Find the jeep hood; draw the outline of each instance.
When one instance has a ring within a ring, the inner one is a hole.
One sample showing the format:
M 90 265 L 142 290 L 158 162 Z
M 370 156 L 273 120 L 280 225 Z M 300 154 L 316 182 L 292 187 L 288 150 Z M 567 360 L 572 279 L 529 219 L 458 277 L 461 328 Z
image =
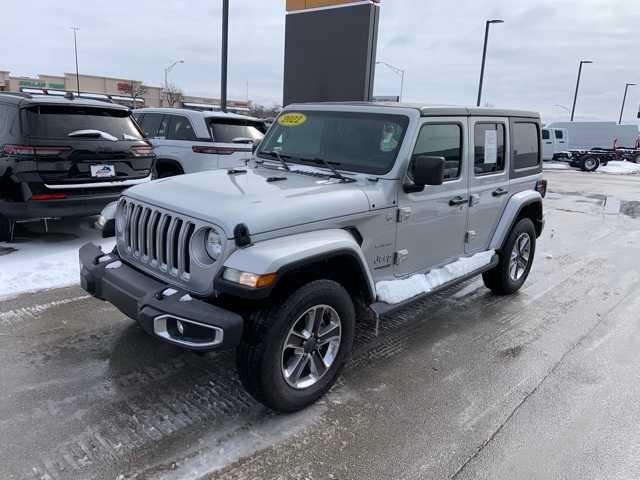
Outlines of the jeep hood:
M 241 223 L 246 224 L 253 235 L 280 229 L 368 211 L 369 201 L 367 196 L 357 183 L 343 183 L 325 176 L 314 176 L 262 167 L 255 169 L 247 169 L 246 173 L 229 174 L 226 170 L 209 171 L 167 178 L 133 187 L 126 191 L 125 195 L 133 199 L 220 226 L 231 238 L 234 227 Z M 299 166 L 292 166 L 293 170 L 306 168 Z

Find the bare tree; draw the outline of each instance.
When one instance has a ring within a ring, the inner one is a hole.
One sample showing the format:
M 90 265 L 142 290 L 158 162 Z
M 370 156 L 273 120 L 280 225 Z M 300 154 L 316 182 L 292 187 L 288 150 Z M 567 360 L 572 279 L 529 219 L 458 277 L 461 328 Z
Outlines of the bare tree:
M 144 86 L 141 82 L 133 82 L 132 80 L 130 93 L 132 100 L 132 106 L 135 110 L 136 106 L 136 100 L 139 98 L 144 96 L 148 91 L 148 87 Z
M 184 98 L 182 90 L 174 84 L 168 84 L 165 90 L 165 98 L 167 103 L 169 107 L 173 107 L 180 104 Z

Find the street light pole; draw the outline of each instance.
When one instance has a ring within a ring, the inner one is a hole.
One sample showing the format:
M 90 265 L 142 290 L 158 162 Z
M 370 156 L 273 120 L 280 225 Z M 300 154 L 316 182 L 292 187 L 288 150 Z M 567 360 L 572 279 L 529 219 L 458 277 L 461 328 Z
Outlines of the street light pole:
M 628 91 L 628 90 L 630 86 L 634 86 L 637 84 L 631 83 L 626 83 L 624 95 L 620 114 L 619 123 L 620 124 L 622 123 L 623 115 L 625 107 Z
M 221 71 L 221 109 L 223 112 L 227 112 L 227 94 L 228 72 L 228 37 L 229 33 L 228 29 L 229 15 L 229 0 L 223 0 L 222 25 L 222 48 Z
M 404 83 L 405 75 L 406 71 L 397 67 L 394 66 L 386 62 L 381 61 L 377 61 L 376 65 L 380 64 L 385 66 L 395 73 L 401 77 L 401 84 L 400 91 L 399 100 L 401 103 L 403 96 Z
M 578 75 L 575 92 L 574 96 L 573 107 L 571 113 L 571 122 L 575 121 L 574 120 L 576 106 L 579 88 L 581 79 L 582 69 L 584 64 L 592 64 L 593 62 L 588 60 L 586 61 L 582 60 L 584 61 L 580 61 Z
M 480 107 L 481 103 L 483 86 L 486 61 L 488 44 L 489 34 L 490 25 L 504 23 L 504 21 L 499 19 L 492 20 L 487 20 L 486 23 L 484 43 L 482 60 L 480 77 L 479 84 L 479 88 L 477 102 L 477 106 Z
M 172 71 L 175 66 L 179 64 L 184 64 L 184 60 L 179 60 L 174 62 L 170 65 L 164 69 L 164 81 L 165 97 L 165 101 L 167 98 L 169 85 L 168 84 L 168 75 L 170 71 Z
M 76 73 L 77 87 L 77 91 L 78 97 L 80 94 L 79 71 L 78 57 L 77 40 L 77 32 L 79 29 L 79 27 L 69 27 L 73 30 L 74 34 L 74 43 L 75 57 Z

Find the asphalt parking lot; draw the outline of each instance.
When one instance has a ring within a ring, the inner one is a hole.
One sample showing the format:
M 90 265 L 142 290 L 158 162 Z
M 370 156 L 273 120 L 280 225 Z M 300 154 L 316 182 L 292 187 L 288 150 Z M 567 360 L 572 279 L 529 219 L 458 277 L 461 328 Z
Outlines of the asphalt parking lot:
M 524 289 L 516 297 L 495 297 L 476 279 L 407 309 L 384 322 L 377 338 L 370 324 L 360 325 L 353 358 L 331 394 L 312 408 L 291 416 L 275 415 L 246 395 L 236 378 L 233 353 L 199 356 L 156 342 L 108 304 L 90 298 L 78 286 L 27 294 L 0 303 L 0 479 L 259 479 L 590 478 L 627 479 L 640 477 L 640 374 L 636 366 L 640 364 L 640 176 L 610 176 L 569 170 L 544 172 L 551 189 L 546 201 L 547 228 L 539 243 L 534 269 Z

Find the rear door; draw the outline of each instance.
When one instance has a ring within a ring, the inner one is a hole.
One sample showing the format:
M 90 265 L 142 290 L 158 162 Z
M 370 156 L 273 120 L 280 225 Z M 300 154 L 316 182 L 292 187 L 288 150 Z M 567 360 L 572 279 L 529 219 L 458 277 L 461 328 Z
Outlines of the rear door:
M 37 170 L 46 186 L 71 188 L 85 184 L 93 184 L 142 179 L 150 176 L 153 157 L 137 125 L 133 120 L 128 111 L 108 107 L 73 105 L 46 105 L 32 106 L 21 111 L 23 128 L 30 144 L 35 147 L 43 147 L 52 152 L 51 156 L 39 155 L 36 160 Z
M 218 161 L 220 168 L 231 168 L 243 165 L 245 160 L 251 156 L 252 148 L 254 143 L 261 141 L 264 136 L 265 128 L 263 123 L 249 120 L 219 117 L 210 117 L 206 120 L 213 140 L 215 149 L 218 154 Z
M 509 197 L 508 153 L 508 131 L 509 123 L 507 118 L 485 117 L 471 117 L 469 121 L 470 137 L 470 197 L 468 230 L 466 236 L 466 253 L 473 254 L 487 249 L 492 235 L 505 207 Z
M 554 148 L 555 152 L 560 152 L 568 150 L 567 143 L 568 139 L 567 138 L 567 131 L 564 129 L 553 129 L 554 137 Z
M 445 182 L 439 186 L 426 186 L 423 192 L 407 193 L 400 189 L 398 202 L 399 210 L 395 275 L 402 276 L 418 272 L 423 272 L 456 260 L 464 254 L 464 241 L 468 210 L 468 162 L 463 161 L 468 152 L 467 131 L 467 118 L 449 118 L 443 117 L 436 120 L 426 120 L 421 127 L 413 154 L 445 157 Z

